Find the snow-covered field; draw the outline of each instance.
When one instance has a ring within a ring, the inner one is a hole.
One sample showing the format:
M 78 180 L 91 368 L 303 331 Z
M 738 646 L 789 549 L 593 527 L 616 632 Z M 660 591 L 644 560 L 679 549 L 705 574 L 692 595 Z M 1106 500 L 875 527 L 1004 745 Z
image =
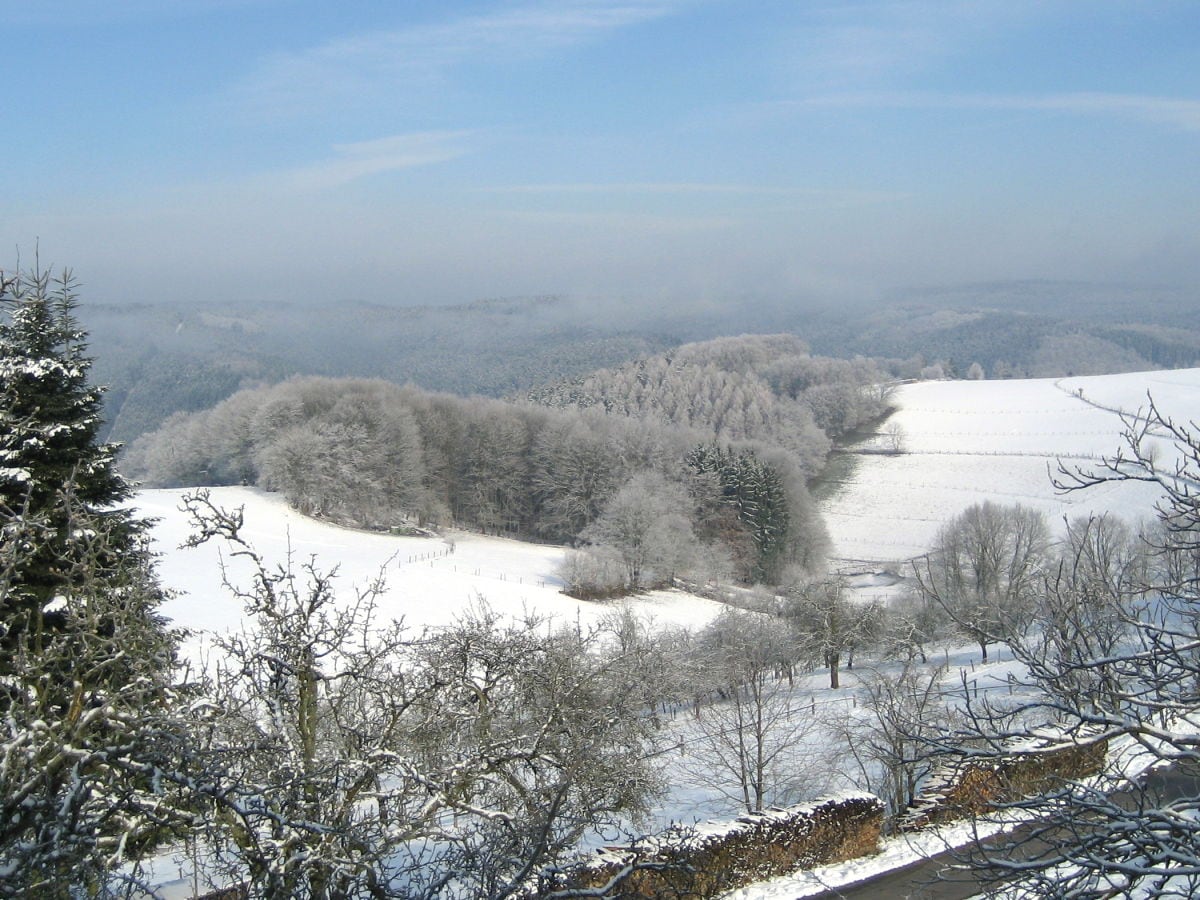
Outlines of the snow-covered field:
M 1200 420 L 1200 368 L 1050 380 L 921 382 L 900 387 L 894 421 L 902 431 L 902 454 L 858 454 L 846 482 L 822 506 L 838 561 L 893 563 L 925 553 L 942 523 L 977 501 L 1019 502 L 1044 510 L 1053 521 L 1090 512 L 1112 511 L 1132 520 L 1150 515 L 1159 491 L 1152 485 L 1125 483 L 1065 494 L 1056 491 L 1049 476 L 1060 461 L 1087 466 L 1123 447 L 1121 411 L 1131 415 L 1144 408 L 1151 393 L 1161 409 L 1183 421 Z M 380 612 L 415 627 L 445 625 L 481 598 L 498 612 L 518 614 L 528 608 L 564 621 L 591 621 L 611 611 L 612 605 L 577 601 L 562 594 L 556 571 L 563 549 L 465 533 L 434 539 L 363 533 L 312 520 L 290 511 L 280 497 L 245 487 L 214 488 L 212 498 L 226 508 L 245 507 L 245 535 L 269 560 L 282 561 L 290 549 L 297 564 L 315 556 L 323 569 L 338 566 L 341 589 L 365 585 L 382 570 L 388 587 Z M 190 528 L 179 508 L 182 490 L 149 490 L 138 493 L 138 509 L 159 521 L 154 533 L 164 583 L 179 593 L 164 610 L 178 624 L 198 631 L 225 630 L 241 621 L 241 606 L 221 587 L 216 546 L 179 550 Z M 656 592 L 627 601 L 634 609 L 665 624 L 703 625 L 719 610 L 716 603 L 678 591 Z
M 1148 516 L 1159 491 L 1152 485 L 1124 483 L 1064 494 L 1056 491 L 1049 476 L 1059 464 L 1087 466 L 1122 449 L 1124 425 L 1118 413 L 1135 414 L 1146 407 L 1151 394 L 1159 409 L 1181 421 L 1200 419 L 1200 369 L 1085 377 L 1002 381 L 920 382 L 899 387 L 896 397 L 897 412 L 888 422 L 899 425 L 903 452 L 897 455 L 871 453 L 856 455 L 845 484 L 821 505 L 838 560 L 888 563 L 915 557 L 928 550 L 940 525 L 972 504 L 986 500 L 1024 504 L 1044 511 L 1053 522 L 1078 515 L 1111 511 L 1132 520 Z
M 857 454 L 847 480 L 822 506 L 838 561 L 892 563 L 925 553 L 942 523 L 977 501 L 1019 502 L 1044 510 L 1053 521 L 1090 512 L 1111 511 L 1132 519 L 1149 516 L 1159 491 L 1152 485 L 1125 483 L 1065 494 L 1056 491 L 1049 476 L 1060 461 L 1086 466 L 1121 449 L 1123 424 L 1117 412 L 1136 413 L 1152 394 L 1161 409 L 1183 421 L 1200 419 L 1200 369 L 1050 380 L 921 382 L 900 387 L 895 399 L 904 452 Z M 481 598 L 499 612 L 518 614 L 527 608 L 566 621 L 590 621 L 609 612 L 611 605 L 578 601 L 563 595 L 556 571 L 563 549 L 465 533 L 434 539 L 363 533 L 308 519 L 288 509 L 280 497 L 247 488 L 214 488 L 212 498 L 226 508 L 245 507 L 245 535 L 266 558 L 282 562 L 290 549 L 297 564 L 315 556 L 323 569 L 338 566 L 343 591 L 366 584 L 382 570 L 388 587 L 380 612 L 416 627 L 444 625 Z M 138 493 L 138 509 L 159 521 L 154 533 L 164 584 L 179 592 L 164 611 L 179 624 L 199 631 L 227 629 L 241 620 L 241 607 L 220 585 L 217 546 L 179 550 L 190 529 L 179 507 L 182 490 L 149 490 Z M 656 592 L 628 601 L 633 608 L 664 623 L 702 625 L 716 613 L 718 605 L 684 592 Z
M 530 610 L 564 623 L 591 622 L 611 613 L 616 604 L 578 601 L 564 595 L 556 572 L 564 548 L 459 532 L 440 538 L 402 537 L 356 531 L 310 519 L 291 510 L 280 496 L 242 487 L 211 488 L 212 501 L 228 510 L 244 508 L 245 523 L 242 532 L 259 554 L 272 563 L 284 563 L 290 551 L 295 569 L 312 557 L 323 572 L 338 567 L 337 589 L 347 597 L 382 573 L 386 588 L 377 611 L 383 620 L 396 619 L 415 629 L 447 625 L 481 600 L 501 615 L 519 616 Z M 145 490 L 138 493 L 135 504 L 142 514 L 158 520 L 153 532 L 161 581 L 177 594 L 162 607 L 175 624 L 196 632 L 185 648 L 197 648 L 205 632 L 229 630 L 242 622 L 242 605 L 221 585 L 221 547 L 213 542 L 196 548 L 181 548 L 192 529 L 180 507 L 184 490 Z M 626 601 L 639 615 L 664 624 L 703 625 L 721 609 L 718 603 L 678 591 L 655 591 Z M 248 569 L 230 566 L 230 581 L 248 587 Z

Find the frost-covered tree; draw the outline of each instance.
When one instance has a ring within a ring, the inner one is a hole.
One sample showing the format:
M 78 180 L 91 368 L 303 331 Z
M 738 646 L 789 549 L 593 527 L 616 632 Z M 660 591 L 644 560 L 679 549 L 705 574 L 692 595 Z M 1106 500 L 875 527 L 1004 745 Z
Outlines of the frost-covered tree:
M 1061 626 L 1031 629 L 1009 645 L 1024 674 L 1015 686 L 1015 700 L 1001 707 L 982 698 L 967 701 L 965 726 L 942 734 L 932 745 L 941 756 L 985 766 L 1012 756 L 1015 746 L 1028 746 L 1030 723 L 1041 724 L 1057 745 L 1106 758 L 1109 765 L 1101 777 L 1053 779 L 1034 797 L 1009 790 L 995 815 L 1030 824 L 1008 840 L 990 844 L 980 858 L 992 875 L 1019 881 L 1025 894 L 1047 898 L 1152 897 L 1193 897 L 1200 893 L 1200 803 L 1194 776 L 1200 764 L 1200 742 L 1197 738 L 1200 602 L 1200 440 L 1194 426 L 1178 423 L 1153 406 L 1125 419 L 1125 448 L 1098 467 L 1060 469 L 1056 482 L 1064 490 L 1085 490 L 1115 481 L 1137 481 L 1157 485 L 1163 494 L 1156 508 L 1160 528 L 1145 537 L 1152 556 L 1147 578 L 1125 576 L 1142 568 L 1121 530 L 1091 520 L 1077 523 L 1063 562 L 1081 572 L 1060 583 L 1056 572 L 1047 586 L 1064 595 L 1054 600 L 1063 610 L 1087 611 L 1082 617 L 1065 619 L 1075 633 L 1070 648 L 1063 648 Z M 1122 769 L 1131 758 L 1138 773 L 1148 761 L 1156 770 L 1130 779 Z M 1105 602 L 1093 605 L 1088 585 L 1104 585 Z
M 532 447 L 534 503 L 538 513 L 538 531 L 545 537 L 561 540 L 574 538 L 598 516 L 604 505 L 622 479 L 624 462 L 610 453 L 604 418 L 575 415 L 550 425 L 539 434 Z
M 1144 593 L 1151 583 L 1152 557 L 1148 536 L 1138 535 L 1121 520 L 1109 515 L 1076 518 L 1067 523 L 1066 536 L 1040 590 L 1033 628 L 1046 653 L 1056 656 L 1064 676 L 1052 686 L 1056 692 L 1073 693 L 1080 703 L 1102 708 L 1119 702 L 1122 689 L 1119 665 L 1106 666 L 1103 662 L 1078 667 L 1075 663 L 1116 658 L 1129 640 L 1134 610 L 1147 608 Z
M 701 551 L 688 516 L 690 501 L 684 489 L 654 472 L 642 472 L 631 477 L 610 499 L 597 519 L 581 535 L 584 540 L 613 551 L 624 567 L 626 589 L 636 590 L 670 583 L 676 574 L 686 571 L 697 563 Z
M 530 511 L 530 445 L 534 428 L 511 406 L 491 402 L 469 406 L 465 411 L 462 450 L 457 456 L 455 478 L 457 489 L 454 493 L 454 516 L 457 521 L 474 523 L 485 532 L 518 533 L 528 524 Z
M 988 660 L 987 647 L 1026 627 L 1032 617 L 1036 598 L 1047 563 L 1050 539 L 1045 519 L 1039 511 L 1017 504 L 1005 506 L 987 501 L 970 507 L 939 529 L 931 553 L 913 566 L 921 592 L 945 608 L 963 634 L 978 643 L 983 661 Z
M 885 801 L 890 814 L 895 815 L 912 804 L 919 788 L 936 764 L 926 751 L 929 740 L 944 733 L 954 720 L 953 710 L 946 702 L 940 682 L 945 673 L 944 667 L 915 665 L 910 659 L 899 672 L 872 670 L 860 676 L 860 691 L 853 707 L 842 710 L 842 716 L 836 723 L 837 731 L 847 747 L 842 762 L 845 774 L 858 780 L 859 784 Z
M 396 753 L 406 725 L 402 715 L 415 698 L 403 666 L 403 635 L 394 627 L 376 626 L 373 604 L 381 585 L 367 585 L 352 604 L 338 608 L 331 573 L 322 572 L 310 561 L 297 573 L 287 564 L 272 568 L 241 536 L 241 513 L 221 510 L 202 492 L 184 499 L 195 526 L 191 546 L 211 540 L 224 542 L 231 561 L 250 570 L 249 586 L 225 583 L 245 604 L 247 619 L 243 629 L 216 639 L 217 656 L 195 727 L 196 752 L 203 761 L 208 791 L 197 840 L 203 852 L 205 874 L 214 888 L 246 883 L 254 896 L 270 898 L 402 896 L 388 886 L 404 873 L 392 860 L 398 846 L 423 835 L 426 822 L 412 821 L 411 808 L 420 806 L 420 791 L 405 779 L 407 761 Z
M 270 565 L 244 540 L 240 513 L 217 509 L 202 492 L 186 500 L 197 527 L 192 542 L 222 541 L 235 564 L 251 573 L 248 585 L 228 584 L 247 606 L 246 628 L 217 640 L 219 662 L 196 733 L 206 773 L 207 814 L 196 836 L 203 865 L 214 888 L 243 883 L 251 895 L 272 898 L 504 898 L 517 892 L 546 867 L 566 858 L 587 830 L 620 824 L 642 812 L 657 783 L 650 762 L 654 735 L 638 648 L 621 650 L 603 632 L 556 628 L 537 618 L 503 622 L 483 606 L 446 629 L 415 634 L 379 619 L 376 603 L 383 584 L 369 584 L 348 600 L 337 598 L 332 574 L 313 563 Z
M 696 707 L 698 737 L 688 748 L 688 765 L 723 795 L 748 812 L 758 812 L 768 805 L 782 805 L 793 802 L 816 787 L 821 777 L 812 745 L 804 739 L 817 725 L 807 699 L 796 691 L 790 677 L 798 652 L 789 630 L 773 615 L 728 609 L 697 636 L 693 652 L 694 687 L 708 694 Z
M 801 584 L 791 590 L 784 612 L 798 633 L 798 640 L 811 656 L 829 669 L 830 688 L 840 688 L 840 667 L 844 658 L 853 666 L 853 653 L 876 638 L 882 618 L 882 610 L 878 603 L 855 603 L 846 596 L 843 582 L 835 577 Z
M 611 628 L 557 627 L 535 615 L 507 622 L 483 607 L 429 640 L 418 655 L 419 684 L 426 688 L 414 710 L 410 742 L 429 804 L 439 808 L 443 846 L 424 848 L 421 896 L 469 897 L 491 900 L 517 895 L 535 874 L 570 861 L 585 834 L 621 833 L 640 820 L 660 786 L 655 762 L 658 721 L 654 715 L 662 674 L 653 645 L 644 641 L 615 641 Z
M 751 440 L 780 446 L 793 454 L 804 472 L 810 476 L 820 469 L 830 448 L 829 438 L 814 419 L 813 406 L 788 389 L 794 381 L 788 377 L 796 367 L 813 373 L 813 384 L 823 383 L 832 368 L 814 364 L 804 344 L 792 335 L 748 335 L 684 345 L 676 350 L 534 392 L 538 401 L 557 406 L 595 407 L 615 416 L 651 419 L 706 432 L 705 439 L 723 442 Z M 857 382 L 830 402 L 848 399 L 857 409 L 861 397 Z M 849 373 L 840 370 L 831 376 L 841 379 Z M 847 413 L 856 422 L 860 414 Z
M 898 659 L 910 663 L 917 657 L 923 665 L 928 662 L 927 653 L 928 646 L 932 641 L 951 636 L 953 623 L 944 609 L 936 601 L 917 590 L 906 590 L 883 608 L 879 635 L 882 654 L 887 658 Z

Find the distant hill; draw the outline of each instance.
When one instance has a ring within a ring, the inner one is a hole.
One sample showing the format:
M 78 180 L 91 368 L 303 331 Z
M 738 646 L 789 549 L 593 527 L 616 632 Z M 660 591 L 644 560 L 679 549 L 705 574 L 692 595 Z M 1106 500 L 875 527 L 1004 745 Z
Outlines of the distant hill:
M 802 338 L 815 354 L 839 357 L 863 356 L 889 359 L 895 375 L 915 375 L 922 365 L 938 362 L 960 378 L 977 361 L 989 377 L 1086 374 L 1188 366 L 1200 363 L 1200 331 L 1196 327 L 1197 298 L 1169 288 L 1025 282 L 916 289 L 875 304 L 819 306 L 799 300 L 746 298 L 664 307 L 622 299 L 545 297 L 493 299 L 460 306 L 392 307 L 357 301 L 301 304 L 238 304 L 219 301 L 198 305 L 81 305 L 81 318 L 91 335 L 95 379 L 110 388 L 106 401 L 107 439 L 129 442 L 175 412 L 205 409 L 243 387 L 275 382 L 295 374 L 377 377 L 460 394 L 511 395 L 658 353 L 683 343 L 736 334 L 789 332 Z
M 573 322 L 555 298 L 533 298 L 514 301 L 492 301 L 457 307 L 394 308 L 355 303 L 325 306 L 255 305 L 244 307 L 214 303 L 201 306 L 85 306 L 81 316 L 90 332 L 95 380 L 110 387 L 105 406 L 110 429 L 106 439 L 128 442 L 159 425 L 170 413 L 208 408 L 243 387 L 272 383 L 295 374 L 376 377 L 459 394 L 511 395 L 565 375 L 578 375 L 658 351 L 677 342 L 673 337 Z

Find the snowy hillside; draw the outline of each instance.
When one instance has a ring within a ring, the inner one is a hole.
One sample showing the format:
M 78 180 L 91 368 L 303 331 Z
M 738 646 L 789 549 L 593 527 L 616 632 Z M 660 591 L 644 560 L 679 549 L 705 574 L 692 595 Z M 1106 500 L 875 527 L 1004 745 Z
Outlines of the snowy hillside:
M 1121 449 L 1123 425 L 1118 413 L 1137 414 L 1151 394 L 1162 412 L 1180 421 L 1200 420 L 1200 368 L 1075 378 L 990 381 L 921 382 L 902 386 L 896 395 L 897 413 L 887 422 L 900 426 L 901 454 L 857 453 L 841 487 L 821 505 L 834 545 L 833 555 L 840 561 L 896 561 L 925 553 L 941 524 L 974 503 L 989 499 L 1004 503 L 1018 502 L 1043 510 L 1053 522 L 1089 512 L 1111 511 L 1133 520 L 1149 516 L 1159 491 L 1152 486 L 1126 483 L 1063 495 L 1056 492 L 1049 475 L 1060 459 L 1066 464 L 1086 466 Z
M 354 586 L 364 587 L 382 571 L 388 588 L 378 610 L 383 617 L 399 619 L 413 627 L 446 625 L 481 599 L 499 613 L 517 616 L 527 609 L 553 617 L 559 622 L 594 621 L 617 608 L 616 604 L 578 601 L 560 593 L 561 583 L 555 573 L 564 548 L 459 532 L 442 539 L 392 536 L 349 530 L 308 518 L 290 510 L 280 496 L 245 487 L 212 488 L 212 500 L 227 509 L 245 508 L 244 536 L 270 561 L 283 563 L 290 548 L 296 568 L 314 556 L 321 571 L 338 566 L 338 586 L 349 597 Z M 162 609 L 178 625 L 199 631 L 225 630 L 237 625 L 243 616 L 240 605 L 221 585 L 218 546 L 179 549 L 189 534 L 189 522 L 179 508 L 183 490 L 148 490 L 139 492 L 136 502 L 141 514 L 159 520 L 153 531 L 162 582 L 177 593 Z M 662 623 L 702 625 L 720 610 L 716 602 L 675 591 L 658 591 L 627 601 L 640 613 Z M 230 570 L 231 581 L 247 585 L 246 571 Z
M 1132 413 L 1145 406 L 1148 391 L 1164 411 L 1182 420 L 1200 418 L 1200 369 L 1048 380 L 925 382 L 902 386 L 896 398 L 903 450 L 902 454 L 860 453 L 840 489 L 822 505 L 838 561 L 896 561 L 924 553 L 942 523 L 973 503 L 987 499 L 1028 504 L 1045 511 L 1053 521 L 1091 511 L 1112 511 L 1133 519 L 1149 515 L 1158 490 L 1146 485 L 1124 484 L 1065 495 L 1057 494 L 1048 476 L 1059 460 L 1086 465 L 1119 450 L 1123 425 L 1116 411 Z M 530 608 L 564 621 L 591 621 L 613 608 L 562 596 L 556 571 L 563 549 L 459 532 L 444 539 L 397 537 L 352 531 L 309 519 L 288 509 L 280 496 L 245 488 L 214 488 L 213 499 L 227 508 L 246 506 L 246 534 L 269 559 L 283 561 L 289 546 L 298 564 L 315 555 L 323 569 L 338 565 L 342 590 L 364 585 L 381 570 L 389 586 L 382 612 L 416 627 L 445 624 L 481 597 L 498 611 L 515 614 Z M 197 630 L 227 629 L 241 620 L 241 608 L 220 585 L 217 547 L 177 550 L 189 532 L 185 516 L 178 509 L 181 490 L 146 490 L 137 495 L 142 513 L 161 520 L 155 530 L 163 583 L 180 593 L 164 610 L 178 624 Z M 629 601 L 634 608 L 664 623 L 701 624 L 716 614 L 717 604 L 681 592 L 655 592 Z

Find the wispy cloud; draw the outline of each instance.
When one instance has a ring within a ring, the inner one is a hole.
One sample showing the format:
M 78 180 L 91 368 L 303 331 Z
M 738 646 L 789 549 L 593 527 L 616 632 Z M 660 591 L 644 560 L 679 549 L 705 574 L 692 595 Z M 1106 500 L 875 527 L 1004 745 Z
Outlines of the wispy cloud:
M 856 0 L 852 2 L 815 5 L 795 33 L 795 52 L 790 66 L 805 83 L 861 84 L 925 69 L 963 53 L 982 37 L 990 36 L 1053 5 L 1053 0 L 973 0 L 967 4 L 958 0 Z
M 776 195 L 786 189 L 735 184 L 695 183 L 677 182 L 643 183 L 549 183 L 516 185 L 485 188 L 485 192 L 507 194 L 669 194 L 675 195 L 702 194 L 732 195 L 737 194 L 767 194 Z
M 1200 100 L 1135 94 L 1094 92 L 1071 92 L 1034 95 L 1005 95 L 908 92 L 885 92 L 881 93 L 854 93 L 825 95 L 782 104 L 794 108 L 809 107 L 854 108 L 998 110 L 1037 111 L 1130 118 L 1187 131 L 1200 131 Z
M 258 110 L 286 114 L 311 110 L 312 104 L 421 86 L 442 78 L 456 65 L 532 56 L 591 41 L 622 28 L 666 17 L 689 0 L 545 0 L 536 3 L 469 16 L 459 16 L 437 23 L 365 33 L 333 40 L 298 52 L 278 54 L 265 60 L 256 72 L 237 88 L 238 97 Z
M 333 145 L 333 157 L 322 161 L 272 174 L 264 180 L 272 185 L 301 190 L 320 190 L 339 186 L 364 177 L 446 161 L 466 155 L 464 141 L 471 133 L 466 131 L 432 131 L 397 135 L 368 141 Z

